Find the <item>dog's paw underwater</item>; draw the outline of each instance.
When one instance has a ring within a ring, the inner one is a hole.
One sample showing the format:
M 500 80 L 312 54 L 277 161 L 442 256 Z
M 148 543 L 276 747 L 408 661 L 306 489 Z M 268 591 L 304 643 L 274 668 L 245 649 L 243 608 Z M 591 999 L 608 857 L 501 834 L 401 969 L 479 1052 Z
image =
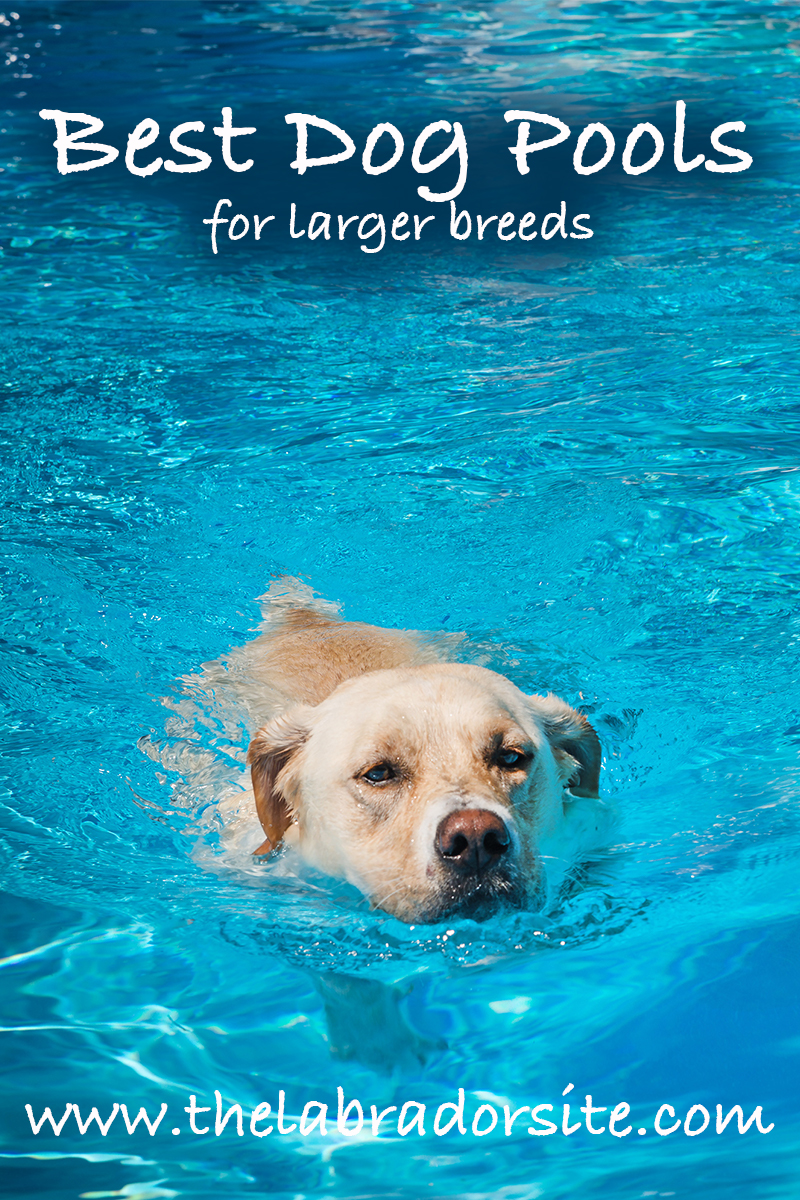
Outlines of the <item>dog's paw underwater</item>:
M 212 696 L 218 713 L 230 702 L 254 732 L 247 753 L 253 792 L 226 797 L 216 811 L 223 824 L 222 839 L 233 847 L 252 834 L 250 817 L 257 813 L 262 839 L 249 842 L 248 851 L 264 857 L 285 846 L 312 868 L 352 884 L 376 907 L 408 923 L 432 923 L 459 915 L 481 918 L 505 906 L 540 909 L 552 896 L 574 864 L 605 844 L 613 824 L 613 811 L 598 798 L 601 755 L 598 737 L 584 716 L 554 695 L 526 695 L 506 678 L 484 667 L 448 660 L 460 640 L 452 635 L 436 637 L 341 620 L 334 606 L 315 599 L 309 587 L 282 579 L 262 599 L 265 620 L 256 639 L 203 669 L 190 683 Z

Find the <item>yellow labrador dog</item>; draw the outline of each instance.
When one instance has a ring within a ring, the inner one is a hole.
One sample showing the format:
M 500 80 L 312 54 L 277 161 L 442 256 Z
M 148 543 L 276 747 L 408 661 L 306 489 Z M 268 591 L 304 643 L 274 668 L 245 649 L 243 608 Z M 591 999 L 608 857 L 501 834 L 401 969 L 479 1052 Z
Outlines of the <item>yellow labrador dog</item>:
M 479 666 L 443 660 L 447 646 L 416 634 L 340 620 L 333 606 L 311 598 L 310 589 L 281 585 L 268 592 L 264 633 L 224 661 L 224 670 L 246 680 L 251 712 L 274 714 L 254 735 L 248 753 L 256 806 L 265 840 L 254 852 L 265 856 L 285 842 L 322 872 L 349 880 L 375 905 L 409 923 L 434 922 L 457 914 L 482 917 L 502 904 L 539 906 L 571 864 L 602 844 L 610 826 L 610 811 L 598 798 L 601 753 L 597 735 L 584 717 L 555 695 L 526 695 L 505 677 Z

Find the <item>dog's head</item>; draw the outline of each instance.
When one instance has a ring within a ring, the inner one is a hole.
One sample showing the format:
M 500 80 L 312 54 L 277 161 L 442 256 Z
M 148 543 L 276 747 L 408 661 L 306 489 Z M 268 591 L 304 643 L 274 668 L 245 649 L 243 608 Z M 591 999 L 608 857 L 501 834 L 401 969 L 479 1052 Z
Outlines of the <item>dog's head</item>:
M 292 825 L 292 840 L 306 860 L 327 873 L 348 879 L 379 907 L 408 922 L 433 921 L 458 911 L 480 916 L 503 900 L 518 905 L 539 891 L 543 881 L 539 846 L 562 819 L 565 786 L 581 796 L 597 796 L 601 752 L 596 734 L 584 717 L 554 696 L 526 696 L 505 678 L 483 668 L 457 664 L 437 664 L 374 672 L 345 682 L 316 707 L 300 706 L 272 721 L 254 736 L 249 752 L 256 803 L 266 839 L 258 854 L 275 848 Z

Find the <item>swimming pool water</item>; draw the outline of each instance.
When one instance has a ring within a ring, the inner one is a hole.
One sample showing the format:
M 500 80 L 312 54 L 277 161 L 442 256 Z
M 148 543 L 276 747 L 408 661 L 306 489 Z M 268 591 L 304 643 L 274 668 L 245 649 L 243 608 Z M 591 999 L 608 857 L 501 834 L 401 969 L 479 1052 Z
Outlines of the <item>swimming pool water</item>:
M 799 971 L 798 414 L 797 7 L 738 3 L 269 4 L 22 3 L 3 27 L 2 399 L 4 792 L 2 805 L 3 1185 L 10 1196 L 442 1197 L 609 1200 L 649 1196 L 782 1200 L 794 1193 L 800 1140 L 797 1075 Z M 213 709 L 183 678 L 253 634 L 260 596 L 278 574 L 301 577 L 354 620 L 467 634 L 483 660 L 529 690 L 553 690 L 588 713 L 604 744 L 604 792 L 620 809 L 619 840 L 554 911 L 411 929 L 368 907 L 346 888 L 225 857 L 213 802 L 242 776 L 248 732 L 238 715 Z M 554 205 L 593 214 L 591 241 L 504 244 L 450 239 L 442 206 L 430 240 L 363 255 L 356 243 L 222 240 L 215 258 L 203 220 L 223 195 L 245 210 L 414 211 L 416 178 L 291 172 L 287 111 L 316 112 L 364 137 L 378 121 L 395 121 L 410 141 L 428 120 L 462 120 L 470 141 L 470 179 L 458 205 L 474 212 Z M 512 175 L 503 110 L 526 107 L 620 130 L 654 120 L 668 138 L 679 98 L 698 129 L 742 119 L 754 167 L 738 175 L 608 172 L 580 181 L 562 158 L 524 184 Z M 223 104 L 262 133 L 251 175 L 133 178 L 120 166 L 61 178 L 42 106 L 99 115 L 118 146 L 140 119 L 215 121 Z M 336 1088 L 367 1106 L 450 1103 L 463 1087 L 470 1115 L 485 1102 L 502 1114 L 493 1134 L 366 1138 L 190 1134 L 183 1108 L 189 1101 L 276 1105 L 280 1089 L 295 1120 L 309 1100 L 336 1105 Z M 323 992 L 331 973 L 398 987 L 405 1020 L 428 1045 L 422 1062 L 390 1052 L 381 1068 L 331 1056 Z M 572 1103 L 631 1104 L 631 1135 L 504 1136 L 502 1105 L 560 1104 L 570 1082 Z M 170 1113 L 157 1132 L 33 1132 L 22 1107 L 110 1111 L 114 1101 Z M 652 1119 L 660 1105 L 762 1108 L 773 1132 L 657 1136 Z

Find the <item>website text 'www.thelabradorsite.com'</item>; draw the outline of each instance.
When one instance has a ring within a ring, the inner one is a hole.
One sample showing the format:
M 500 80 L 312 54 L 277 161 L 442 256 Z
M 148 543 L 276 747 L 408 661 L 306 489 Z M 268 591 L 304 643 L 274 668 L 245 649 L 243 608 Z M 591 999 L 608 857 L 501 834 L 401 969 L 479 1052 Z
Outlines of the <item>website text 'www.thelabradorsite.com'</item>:
M 487 1092 L 467 1094 L 458 1088 L 457 1098 L 435 1106 L 411 1100 L 381 1108 L 345 1096 L 343 1087 L 338 1087 L 336 1102 L 310 1100 L 300 1109 L 287 1108 L 285 1091 L 279 1091 L 276 1106 L 264 1101 L 252 1107 L 226 1101 L 217 1089 L 205 1105 L 193 1094 L 185 1107 L 162 1102 L 158 1112 L 116 1101 L 102 1115 L 96 1106 L 85 1115 L 87 1107 L 68 1101 L 63 1113 L 25 1105 L 33 1133 L 60 1136 L 63 1132 L 106 1136 L 112 1128 L 133 1135 L 138 1130 L 154 1137 L 158 1132 L 201 1137 L 229 1134 L 262 1138 L 269 1136 L 359 1138 L 444 1136 L 450 1134 L 476 1137 L 569 1136 L 582 1132 L 593 1136 L 610 1135 L 618 1139 L 655 1133 L 659 1137 L 752 1132 L 766 1134 L 774 1130 L 774 1123 L 765 1124 L 762 1108 L 730 1104 L 676 1106 L 665 1103 L 635 1118 L 627 1101 L 611 1106 L 595 1105 L 590 1094 L 582 1105 L 562 1099 L 574 1089 L 569 1083 L 558 1104 L 544 1102 L 516 1107 Z M 180 1124 L 171 1124 L 178 1112 Z

